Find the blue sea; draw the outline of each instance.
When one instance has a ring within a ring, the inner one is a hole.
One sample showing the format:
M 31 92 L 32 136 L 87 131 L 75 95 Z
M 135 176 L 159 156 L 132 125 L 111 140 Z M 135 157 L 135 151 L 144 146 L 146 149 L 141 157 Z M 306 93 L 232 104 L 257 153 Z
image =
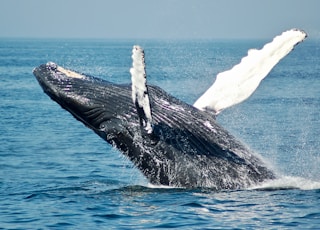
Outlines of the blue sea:
M 62 66 L 117 83 L 130 83 L 131 51 L 133 45 L 138 44 L 145 48 L 148 82 L 161 87 L 176 97 L 191 104 L 213 83 L 217 73 L 229 69 L 240 61 L 250 48 L 261 48 L 268 40 L 185 40 L 181 41 L 147 40 L 10 39 L 0 39 L 0 229 L 168 229 L 172 228 L 185 229 L 319 229 L 320 223 L 320 41 L 309 38 L 298 46 L 273 69 L 254 94 L 246 101 L 222 112 L 216 119 L 219 123 L 265 159 L 270 167 L 280 175 L 280 179 L 257 187 L 234 191 L 213 191 L 209 189 L 191 189 L 156 187 L 150 184 L 129 160 L 52 101 L 43 92 L 32 73 L 33 68 L 50 60 Z

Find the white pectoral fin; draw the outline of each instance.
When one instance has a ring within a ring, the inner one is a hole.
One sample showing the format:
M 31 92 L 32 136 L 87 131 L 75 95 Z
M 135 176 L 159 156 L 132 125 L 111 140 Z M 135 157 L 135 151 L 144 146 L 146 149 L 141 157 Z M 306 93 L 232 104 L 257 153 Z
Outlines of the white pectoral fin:
M 141 125 L 143 125 L 145 129 L 149 134 L 153 132 L 152 123 L 152 119 L 151 110 L 148 92 L 147 86 L 145 66 L 144 53 L 143 49 L 139 46 L 134 46 L 132 52 L 132 58 L 133 62 L 132 67 L 130 70 L 132 83 L 132 98 L 133 102 L 136 106 L 137 110 L 140 120 Z
M 304 40 L 308 36 L 305 32 L 297 29 L 293 29 L 282 33 L 281 35 L 275 37 L 272 42 L 266 44 L 262 49 L 258 50 L 253 49 L 248 51 L 248 55 L 241 60 L 241 62 L 229 70 L 218 74 L 214 83 L 194 104 L 195 107 L 201 110 L 208 110 L 213 111 L 217 114 L 226 108 L 242 102 L 252 95 L 261 82 L 278 62 L 289 53 L 291 52 L 296 45 Z

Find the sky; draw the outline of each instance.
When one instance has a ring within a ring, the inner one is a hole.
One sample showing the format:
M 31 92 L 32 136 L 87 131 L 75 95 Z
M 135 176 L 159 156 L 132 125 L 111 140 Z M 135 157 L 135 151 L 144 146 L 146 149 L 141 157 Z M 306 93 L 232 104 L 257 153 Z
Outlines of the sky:
M 206 39 L 269 38 L 291 28 L 297 28 L 305 30 L 311 38 L 320 38 L 320 0 L 266 0 L 262 1 L 252 0 L 0 0 L 0 37 L 47 38 L 86 38 L 119 39 L 137 38 L 148 39 Z

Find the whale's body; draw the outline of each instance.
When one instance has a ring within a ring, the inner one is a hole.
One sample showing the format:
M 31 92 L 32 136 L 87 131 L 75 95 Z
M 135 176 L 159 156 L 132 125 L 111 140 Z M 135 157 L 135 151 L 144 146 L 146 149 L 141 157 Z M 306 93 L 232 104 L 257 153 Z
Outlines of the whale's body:
M 45 92 L 55 101 L 79 120 L 105 140 L 117 148 L 132 161 L 135 166 L 141 171 L 152 184 L 180 187 L 208 187 L 216 189 L 238 189 L 248 187 L 264 181 L 276 178 L 276 176 L 259 157 L 223 128 L 216 123 L 215 116 L 206 110 L 206 106 L 201 101 L 202 108 L 197 108 L 171 96 L 159 87 L 147 85 L 145 79 L 143 84 L 137 85 L 136 81 L 141 81 L 145 75 L 143 62 L 134 62 L 132 72 L 132 84 L 124 85 L 115 84 L 104 80 L 67 70 L 51 62 L 41 65 L 34 69 L 34 74 Z M 144 55 L 138 55 L 139 60 L 144 61 Z
M 148 86 L 153 120 L 153 133 L 149 134 L 141 127 L 136 108 L 132 102 L 130 85 L 117 85 L 103 80 L 90 77 L 79 78 L 69 77 L 57 69 L 61 68 L 51 63 L 35 68 L 34 73 L 46 93 L 54 100 L 109 143 L 115 146 L 124 154 L 139 168 L 152 184 L 185 187 L 211 187 L 219 189 L 234 189 L 252 185 L 267 179 L 274 179 L 274 174 L 264 166 L 261 160 L 256 157 L 253 153 L 217 124 L 213 116 L 181 101 L 169 95 L 160 88 L 152 86 Z

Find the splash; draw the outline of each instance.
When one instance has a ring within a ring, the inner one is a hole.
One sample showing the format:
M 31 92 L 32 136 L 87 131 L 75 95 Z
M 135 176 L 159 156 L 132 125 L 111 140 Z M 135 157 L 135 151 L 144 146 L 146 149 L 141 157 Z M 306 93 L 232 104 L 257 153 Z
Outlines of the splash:
M 315 190 L 320 189 L 320 183 L 319 181 L 315 181 L 300 177 L 284 176 L 280 178 L 275 180 L 271 180 L 256 186 L 254 186 L 248 189 L 259 190 L 279 190 L 290 189 L 311 190 Z
M 149 183 L 145 186 L 148 188 L 157 189 L 177 189 L 177 187 L 162 185 L 156 185 Z

